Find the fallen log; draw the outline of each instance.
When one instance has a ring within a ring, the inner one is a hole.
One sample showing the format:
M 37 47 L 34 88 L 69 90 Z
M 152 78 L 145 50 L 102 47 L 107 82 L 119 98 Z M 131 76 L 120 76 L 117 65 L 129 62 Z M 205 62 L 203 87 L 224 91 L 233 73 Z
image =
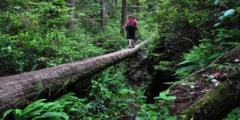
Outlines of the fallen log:
M 223 118 L 234 108 L 239 105 L 240 105 L 240 99 L 239 88 L 238 88 L 240 84 L 239 80 L 235 80 L 229 81 L 231 80 L 225 80 L 225 81 L 208 93 L 206 94 L 200 99 L 195 102 L 183 112 L 181 114 L 185 116 L 185 117 L 178 119 L 187 120 L 193 119 L 196 120 L 219 120 Z
M 80 82 L 84 82 L 84 79 L 100 71 L 105 68 L 114 64 L 120 61 L 134 53 L 138 50 L 140 46 L 147 42 L 145 41 L 135 46 L 135 48 L 130 49 L 126 49 L 112 53 L 92 58 L 84 60 L 77 62 L 66 64 L 39 70 L 25 73 L 11 76 L 4 77 L 0 77 L 0 115 L 6 110 L 12 108 L 20 108 L 25 106 L 32 102 L 33 98 L 51 97 L 57 93 L 63 86 L 67 87 L 71 87 L 75 85 Z
M 184 111 L 181 114 L 186 117 L 184 117 L 178 119 L 184 120 L 188 120 L 192 119 L 197 120 L 217 120 L 221 119 L 227 115 L 233 108 L 240 105 L 240 78 L 239 80 L 240 73 L 236 70 L 235 73 L 230 75 L 221 77 L 218 79 L 222 81 L 222 83 L 218 86 L 216 87 L 208 93 L 206 94 L 200 99 L 196 101 Z M 223 63 L 227 61 L 227 59 L 234 58 L 240 54 L 240 46 L 236 46 L 225 55 L 221 56 L 217 58 L 210 64 L 205 68 L 195 72 L 186 78 L 184 79 L 188 81 L 193 81 L 200 77 L 202 73 L 207 71 L 211 69 L 211 65 L 217 63 Z M 171 89 L 172 85 L 169 89 Z

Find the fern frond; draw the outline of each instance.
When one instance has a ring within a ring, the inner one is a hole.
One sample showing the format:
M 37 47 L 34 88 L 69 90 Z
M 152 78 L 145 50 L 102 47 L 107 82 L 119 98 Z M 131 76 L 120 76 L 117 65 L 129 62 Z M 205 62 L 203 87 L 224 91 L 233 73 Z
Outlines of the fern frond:
M 43 119 L 43 120 L 47 118 L 52 118 L 56 119 L 63 118 L 65 120 L 69 120 L 69 116 L 64 112 L 47 112 L 45 113 L 40 116 L 38 116 L 32 119 L 32 120 L 36 120 Z
M 6 111 L 3 113 L 3 116 L 0 120 L 4 120 L 5 117 L 10 113 L 14 111 L 13 109 L 10 109 Z
M 177 75 L 181 77 L 186 77 L 187 76 L 193 71 L 199 68 L 198 67 L 197 65 L 188 65 L 190 66 L 183 67 L 177 70 L 176 71 L 174 75 Z
M 24 119 L 29 119 L 34 117 L 37 116 L 41 115 L 44 111 L 45 113 L 45 110 L 39 109 L 41 110 L 36 110 L 24 116 L 26 118 Z
M 22 113 L 24 115 L 32 112 L 37 109 L 41 109 L 44 105 L 46 103 L 42 102 L 46 100 L 47 99 L 42 99 L 38 100 L 32 103 L 25 108 Z
M 46 109 L 46 111 L 59 111 L 63 109 L 64 107 L 64 106 L 54 102 L 51 102 L 47 103 L 45 107 Z
M 208 58 L 210 60 L 212 60 L 218 57 L 226 54 L 226 52 L 222 52 L 218 53 L 215 53 Z

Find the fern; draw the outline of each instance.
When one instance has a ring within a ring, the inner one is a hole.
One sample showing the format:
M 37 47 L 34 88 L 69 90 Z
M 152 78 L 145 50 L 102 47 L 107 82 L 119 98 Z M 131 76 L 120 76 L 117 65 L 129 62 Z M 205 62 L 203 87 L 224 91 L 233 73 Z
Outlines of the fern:
M 44 110 L 40 109 L 41 110 L 36 110 L 24 116 L 25 119 L 29 119 L 30 118 L 41 115 L 41 113 L 46 112 Z
M 42 99 L 38 100 L 29 105 L 23 110 L 22 114 L 25 115 L 34 111 L 38 109 L 39 109 L 43 108 L 44 104 L 43 101 L 47 100 L 45 99 Z
M 195 46 L 188 52 L 190 53 L 185 53 L 183 57 L 184 57 L 184 60 L 177 65 L 181 66 L 175 73 L 175 75 L 179 75 L 179 77 L 185 77 L 189 75 L 192 72 L 198 69 L 206 67 L 209 64 L 215 59 L 220 56 L 224 55 L 226 53 L 224 52 L 219 52 L 218 49 L 215 48 L 213 44 L 212 44 L 210 39 L 203 39 L 199 41 L 202 42 L 198 45 L 200 46 Z
M 222 42 L 223 45 L 227 45 L 236 46 L 240 45 L 240 42 L 235 42 L 237 41 L 233 42 L 235 41 L 231 42 Z
M 198 68 L 198 66 L 196 65 L 188 65 L 190 66 L 183 67 L 177 70 L 176 69 L 175 75 L 178 75 L 182 78 L 187 77 L 190 73 Z
M 45 103 L 44 108 L 46 111 L 57 111 L 62 110 L 64 106 L 61 105 L 55 102 L 47 102 L 49 103 Z
M 50 118 L 52 120 L 57 120 L 55 119 L 63 120 L 60 118 L 63 118 L 65 120 L 69 120 L 69 119 L 68 115 L 64 112 L 47 112 L 45 113 L 40 116 L 35 117 L 31 120 L 36 120 L 43 119 L 43 120 L 47 118 Z
M 219 53 L 215 53 L 208 58 L 208 60 L 212 60 L 217 58 L 218 57 L 226 54 L 226 52 L 221 52 Z
M 47 99 L 41 99 L 32 103 L 29 105 L 23 110 L 19 109 L 14 109 L 16 110 L 11 109 L 5 112 L 2 119 L 0 120 L 3 120 L 9 113 L 13 112 L 14 114 L 15 119 L 17 120 L 38 119 L 43 119 L 48 118 L 52 120 L 63 120 L 61 119 L 67 120 L 69 119 L 68 115 L 64 112 L 62 112 L 66 106 L 63 105 L 70 105 L 70 107 L 73 103 L 74 102 L 69 102 L 66 100 L 71 99 L 75 99 L 77 98 L 71 95 L 73 94 L 66 94 L 68 95 L 62 98 L 64 99 L 61 100 L 61 99 L 56 102 L 49 102 L 45 103 L 43 102 Z M 63 102 L 59 103 L 59 101 L 61 101 Z M 63 104 L 60 103 L 65 103 Z
M 3 116 L 0 120 L 4 120 L 5 117 L 9 114 L 14 111 L 14 109 L 10 109 L 6 111 L 3 113 Z
M 169 71 L 173 71 L 173 67 L 175 62 L 164 61 L 160 61 L 159 64 L 154 66 L 155 71 L 156 70 Z
M 215 69 L 230 71 L 228 70 L 236 71 L 240 71 L 240 64 L 230 63 L 226 63 L 222 64 L 214 64 L 210 66 L 213 68 L 217 68 Z

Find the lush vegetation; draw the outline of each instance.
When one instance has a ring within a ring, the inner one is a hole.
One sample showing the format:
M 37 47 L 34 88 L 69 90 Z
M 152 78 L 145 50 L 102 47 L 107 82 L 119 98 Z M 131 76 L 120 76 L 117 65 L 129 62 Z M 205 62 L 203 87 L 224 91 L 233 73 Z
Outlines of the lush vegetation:
M 108 5 L 109 11 L 108 16 L 109 20 L 106 26 L 101 26 L 101 14 L 97 11 L 101 11 L 101 4 L 93 0 L 78 0 L 75 9 L 70 8 L 68 4 L 63 0 L 55 0 L 51 1 L 39 0 L 24 1 L 4 0 L 1 4 L 0 29 L 0 76 L 6 76 L 63 64 L 101 55 L 126 48 L 127 44 L 125 37 L 120 34 L 120 27 L 121 5 L 108 0 Z M 149 39 L 148 50 L 141 52 L 142 57 L 156 60 L 153 67 L 156 71 L 167 71 L 174 74 L 181 81 L 195 71 L 208 66 L 212 61 L 220 56 L 224 55 L 235 46 L 239 46 L 240 32 L 240 2 L 231 0 L 143 0 L 130 0 L 128 3 L 128 13 L 134 13 L 139 23 L 138 39 Z M 105 70 L 91 78 L 91 85 L 88 90 L 88 95 L 80 98 L 73 93 L 69 93 L 54 101 L 47 101 L 43 99 L 38 100 L 23 109 L 10 109 L 3 114 L 3 118 L 12 113 L 15 119 L 23 120 L 31 119 L 35 120 L 48 118 L 52 120 L 59 119 L 72 120 L 76 119 L 93 120 L 100 120 L 107 119 L 114 120 L 125 119 L 148 120 L 163 120 L 165 119 L 174 120 L 178 117 L 169 115 L 169 108 L 173 107 L 170 101 L 176 98 L 173 96 L 168 96 L 169 91 L 162 91 L 155 99 L 155 103 L 150 104 L 146 104 L 146 96 L 143 96 L 149 81 L 134 85 L 124 74 L 127 69 L 126 63 L 122 62 Z M 211 65 L 220 69 L 231 69 L 239 72 L 239 66 L 229 63 Z M 238 108 L 228 115 L 226 119 L 239 119 L 239 110 Z M 71 16 L 74 10 L 74 18 Z

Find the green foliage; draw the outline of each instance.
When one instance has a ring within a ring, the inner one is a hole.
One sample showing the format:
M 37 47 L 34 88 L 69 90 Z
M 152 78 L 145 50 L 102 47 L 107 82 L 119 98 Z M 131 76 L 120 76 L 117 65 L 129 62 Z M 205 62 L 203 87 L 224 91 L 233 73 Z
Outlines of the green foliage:
M 224 64 L 214 64 L 210 67 L 216 68 L 220 70 L 234 71 L 240 71 L 240 67 L 239 69 L 240 65 L 232 63 L 225 62 Z
M 143 104 L 141 105 L 141 109 L 138 111 L 137 112 L 136 120 L 167 120 L 165 119 L 170 120 L 177 120 L 177 118 L 172 116 L 167 115 L 169 114 L 169 107 L 167 102 L 171 101 L 172 100 L 176 99 L 176 97 L 174 96 L 166 96 L 169 94 L 169 90 L 165 90 L 167 91 L 160 92 L 158 97 L 153 98 L 155 99 L 159 99 L 161 101 L 159 101 L 155 104 Z M 165 104 L 162 106 L 157 106 L 160 104 Z M 171 104 L 170 102 L 169 106 L 170 104 Z
M 224 25 L 226 25 L 235 21 L 237 21 L 237 20 L 239 16 L 239 2 L 233 2 L 229 0 L 225 1 L 221 0 L 215 0 L 215 6 L 220 7 L 218 8 L 225 7 L 225 9 L 218 9 L 218 13 L 216 13 L 216 17 L 218 17 L 216 21 L 218 22 L 216 23 L 215 23 L 214 27 L 220 27 Z
M 159 61 L 159 64 L 154 66 L 155 71 L 156 70 L 167 71 L 172 71 L 172 72 L 175 70 L 171 68 L 174 66 L 174 62 L 164 61 Z
M 224 28 L 219 28 L 221 29 L 216 29 L 217 35 L 215 37 L 215 42 L 219 44 L 219 42 L 221 46 L 222 44 L 224 48 L 225 46 L 223 45 L 227 45 L 227 47 L 231 47 L 239 45 L 240 34 L 240 30 L 236 29 L 234 29 L 228 30 Z
M 4 120 L 5 117 L 9 114 L 15 110 L 12 109 L 10 109 L 6 111 L 3 113 L 3 116 L 0 120 Z
M 169 94 L 170 90 L 165 90 L 167 91 L 160 92 L 158 97 L 153 98 L 156 99 L 162 99 L 158 102 L 160 102 L 168 101 L 173 100 L 177 98 L 174 96 L 166 96 Z
M 8 2 L 13 5 L 8 8 L 9 12 L 3 12 L 3 14 L 0 18 L 0 20 L 6 22 L 1 22 L 0 36 L 1 36 L 0 40 L 2 44 L 0 46 L 0 56 L 1 60 L 0 69 L 0 76 L 15 74 L 24 72 L 59 65 L 57 64 L 67 63 L 91 57 L 99 55 L 104 53 L 101 48 L 96 47 L 95 45 L 91 44 L 91 38 L 82 32 L 76 32 L 68 35 L 68 29 L 67 25 L 71 17 L 69 13 L 71 9 L 66 5 L 64 0 L 56 0 L 51 2 L 39 1 L 35 2 L 33 1 L 25 2 L 24 7 L 20 7 L 18 2 Z M 26 6 L 29 10 L 24 10 Z M 83 40 L 79 40 L 80 37 Z M 84 39 L 87 37 L 89 39 Z M 82 38 L 83 35 L 85 38 Z
M 109 25 L 105 26 L 105 30 L 97 33 L 94 38 L 93 43 L 98 46 L 105 50 L 107 50 L 111 52 L 123 49 L 124 48 L 126 48 L 128 42 L 127 39 L 123 38 L 120 33 L 118 27 L 115 27 L 116 23 L 109 23 Z
M 45 99 L 40 99 L 27 106 L 27 107 L 22 110 L 21 109 L 17 109 L 13 110 L 11 109 L 5 112 L 3 118 L 3 120 L 5 116 L 11 112 L 13 112 L 15 120 L 25 120 L 29 119 L 36 120 L 46 119 L 47 118 L 51 120 L 62 119 L 67 120 L 69 119 L 68 115 L 64 112 L 62 112 L 64 107 L 64 106 L 55 102 L 50 102 L 44 103 Z
M 200 40 L 203 42 L 198 46 L 193 46 L 193 50 L 192 48 L 189 53 L 185 53 L 184 56 L 184 60 L 178 64 L 181 65 L 188 65 L 184 67 L 182 67 L 176 71 L 176 74 L 183 78 L 186 77 L 192 72 L 198 69 L 206 67 L 209 63 L 210 63 L 216 58 L 221 55 L 226 54 L 224 52 L 220 53 L 215 49 L 214 50 L 214 46 L 209 39 Z
M 201 40 L 199 46 L 193 46 L 193 50 L 192 48 L 189 53 L 185 53 L 184 56 L 184 60 L 178 64 L 181 66 L 182 65 L 187 65 L 184 67 L 182 67 L 177 70 L 176 73 L 178 75 L 182 78 L 186 77 L 192 72 L 198 69 L 203 68 L 205 67 L 215 59 L 218 57 L 223 55 L 227 53 L 224 51 L 228 51 L 233 47 L 239 45 L 240 31 L 235 29 L 229 30 L 222 28 L 220 29 L 216 29 L 216 36 L 214 36 L 214 41 L 209 40 L 211 39 L 205 39 Z M 214 65 L 214 67 L 221 68 L 223 68 L 235 70 L 239 66 L 235 65 L 220 65 L 218 66 Z M 218 45 L 218 47 L 215 46 Z
M 239 120 L 240 118 L 240 111 L 239 113 L 240 109 L 239 107 L 237 108 L 236 108 L 229 113 L 226 117 L 227 118 L 222 119 L 225 120 Z
M 169 111 L 168 108 L 164 107 L 164 106 L 159 109 L 160 108 L 156 105 L 147 104 L 143 104 L 141 107 L 141 110 L 139 111 L 137 111 L 137 116 L 135 120 L 178 120 L 176 119 L 178 118 L 174 117 L 168 115 Z

